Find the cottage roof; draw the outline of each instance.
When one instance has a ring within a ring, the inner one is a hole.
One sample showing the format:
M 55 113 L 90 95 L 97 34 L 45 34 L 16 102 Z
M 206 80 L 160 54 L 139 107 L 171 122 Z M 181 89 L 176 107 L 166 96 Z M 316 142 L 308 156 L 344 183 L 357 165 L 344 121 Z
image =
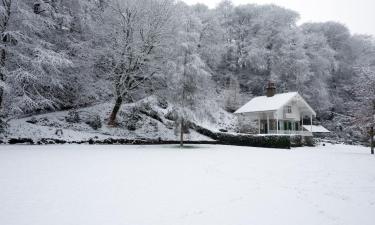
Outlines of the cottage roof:
M 299 92 L 289 92 L 287 93 L 283 93 L 277 94 L 271 97 L 263 96 L 256 97 L 252 99 L 247 103 L 241 107 L 236 111 L 235 112 L 236 114 L 243 113 L 252 113 L 261 112 L 272 111 L 276 111 L 283 107 L 293 100 L 295 99 L 300 101 L 306 110 L 310 112 L 315 115 L 316 114 L 315 112 L 305 101 L 298 93 Z

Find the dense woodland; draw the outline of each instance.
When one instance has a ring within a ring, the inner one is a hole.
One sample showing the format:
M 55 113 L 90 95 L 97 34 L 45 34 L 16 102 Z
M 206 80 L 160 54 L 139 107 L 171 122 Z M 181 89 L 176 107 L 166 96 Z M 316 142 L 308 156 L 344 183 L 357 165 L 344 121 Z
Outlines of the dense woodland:
M 33 114 L 83 107 L 105 102 L 112 102 L 111 112 L 106 123 L 111 126 L 116 126 L 116 118 L 121 105 L 137 101 L 151 95 L 157 96 L 175 105 L 182 121 L 204 107 L 214 112 L 217 107 L 232 112 L 253 96 L 263 95 L 266 82 L 271 79 L 276 81 L 278 92 L 299 91 L 318 113 L 317 122 L 345 135 L 358 137 L 363 136 L 375 110 L 375 40 L 371 35 L 352 35 L 345 25 L 334 22 L 297 24 L 299 13 L 274 5 L 258 5 L 254 4 L 235 6 L 229 1 L 223 1 L 213 10 L 202 4 L 189 6 L 182 2 L 166 0 L 0 0 L 0 93 L 1 125 L 4 129 L 7 120 Z

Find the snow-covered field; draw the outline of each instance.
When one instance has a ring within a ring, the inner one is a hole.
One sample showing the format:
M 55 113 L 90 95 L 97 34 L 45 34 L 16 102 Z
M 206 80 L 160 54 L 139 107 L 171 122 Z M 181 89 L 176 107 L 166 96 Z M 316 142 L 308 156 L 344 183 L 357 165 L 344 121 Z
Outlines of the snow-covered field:
M 23 146 L 9 146 L 1 145 L 0 150 L 0 225 L 177 225 L 181 224 L 202 225 L 264 225 L 274 224 L 299 225 L 304 224 L 375 225 L 375 157 L 369 154 L 369 149 L 354 146 L 334 145 L 286 150 L 228 146 L 201 145 L 180 150 L 171 145 L 161 146 L 101 146 L 79 145 Z

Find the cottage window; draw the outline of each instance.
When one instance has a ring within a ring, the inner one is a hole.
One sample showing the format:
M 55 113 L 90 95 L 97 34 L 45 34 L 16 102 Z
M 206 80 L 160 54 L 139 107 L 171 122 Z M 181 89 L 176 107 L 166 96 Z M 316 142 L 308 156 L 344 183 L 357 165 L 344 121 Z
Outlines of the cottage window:
M 292 113 L 292 107 L 291 106 L 287 106 L 287 111 L 286 109 L 287 113 Z

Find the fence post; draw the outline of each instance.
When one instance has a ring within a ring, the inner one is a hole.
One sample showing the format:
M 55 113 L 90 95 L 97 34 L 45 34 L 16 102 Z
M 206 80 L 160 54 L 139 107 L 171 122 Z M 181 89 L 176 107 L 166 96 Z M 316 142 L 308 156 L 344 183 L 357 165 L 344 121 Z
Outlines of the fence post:
M 374 154 L 374 138 L 375 132 L 374 134 L 375 118 L 375 99 L 372 100 L 373 112 L 373 116 L 372 120 L 373 118 L 372 124 L 370 130 L 370 140 L 371 150 L 371 154 Z
M 371 154 L 374 154 L 374 128 L 373 125 L 370 129 L 370 133 L 369 131 L 370 135 L 370 140 Z

